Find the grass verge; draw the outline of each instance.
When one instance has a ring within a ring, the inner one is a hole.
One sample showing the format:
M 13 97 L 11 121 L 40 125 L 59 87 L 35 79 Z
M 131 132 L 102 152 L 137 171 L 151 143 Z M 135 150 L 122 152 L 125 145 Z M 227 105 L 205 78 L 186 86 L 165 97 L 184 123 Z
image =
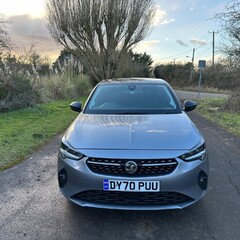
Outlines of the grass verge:
M 212 99 L 197 99 L 198 105 L 197 109 L 199 113 L 207 119 L 218 124 L 224 128 L 228 131 L 236 135 L 240 136 L 240 114 L 238 113 L 232 113 L 228 112 L 222 108 L 227 100 L 226 98 L 214 98 Z
M 51 139 L 55 135 L 61 132 L 63 132 L 76 117 L 77 113 L 70 110 L 69 106 L 70 100 L 60 100 L 44 104 L 40 104 L 32 108 L 23 109 L 7 113 L 0 114 L 0 171 L 8 168 L 18 163 L 44 143 Z

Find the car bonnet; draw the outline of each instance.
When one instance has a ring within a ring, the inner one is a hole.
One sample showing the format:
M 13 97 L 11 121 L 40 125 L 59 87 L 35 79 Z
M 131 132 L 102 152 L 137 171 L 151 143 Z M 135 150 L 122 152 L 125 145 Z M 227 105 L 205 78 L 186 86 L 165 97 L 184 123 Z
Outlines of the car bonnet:
M 142 115 L 112 115 L 80 114 L 65 133 L 65 139 L 74 149 L 111 149 L 117 150 L 122 149 L 141 150 L 145 149 L 160 150 L 187 150 L 192 148 L 198 144 L 201 139 L 201 135 L 198 130 L 185 113 L 184 112 L 179 114 L 164 114 Z

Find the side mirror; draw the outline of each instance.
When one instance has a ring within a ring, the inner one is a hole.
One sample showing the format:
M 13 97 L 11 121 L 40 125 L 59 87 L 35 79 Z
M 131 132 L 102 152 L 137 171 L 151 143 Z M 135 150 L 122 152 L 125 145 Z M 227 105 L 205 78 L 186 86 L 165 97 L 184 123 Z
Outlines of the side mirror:
M 82 106 L 81 102 L 76 101 L 74 102 L 73 102 L 69 105 L 71 109 L 72 110 L 77 112 L 81 112 L 82 111 L 81 104 Z
M 193 101 L 187 100 L 185 102 L 184 100 L 183 108 L 185 112 L 188 112 L 193 110 L 197 107 L 197 103 Z

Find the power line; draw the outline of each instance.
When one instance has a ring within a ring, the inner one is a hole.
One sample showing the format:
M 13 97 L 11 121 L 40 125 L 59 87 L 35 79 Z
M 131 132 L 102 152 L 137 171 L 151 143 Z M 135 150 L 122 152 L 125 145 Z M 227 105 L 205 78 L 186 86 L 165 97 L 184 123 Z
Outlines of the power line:
M 205 47 L 201 49 L 197 48 L 199 49 L 198 54 L 199 55 L 201 55 L 203 57 L 209 55 L 211 52 L 211 44 L 210 46 L 211 42 L 209 42 L 203 46 Z
M 193 50 L 189 50 L 181 53 L 178 53 L 178 54 L 167 57 L 161 58 L 161 60 L 162 60 L 178 57 L 176 56 L 180 56 L 187 53 L 191 52 Z
M 206 32 L 198 39 L 204 39 L 206 37 L 208 38 L 205 40 L 206 44 L 196 47 L 195 48 L 196 50 L 202 48 L 203 48 L 209 45 L 212 42 L 207 42 L 210 40 L 211 36 L 210 37 L 208 32 Z M 172 55 L 162 58 L 158 59 L 161 60 L 172 59 L 176 57 L 180 56 L 184 54 L 189 54 L 189 56 L 192 52 L 192 48 L 188 50 L 180 53 L 178 53 L 174 55 Z
M 182 55 L 184 54 L 191 53 L 192 53 L 192 49 L 185 51 L 177 54 L 162 58 L 159 59 L 161 60 L 171 59 Z M 210 43 L 206 43 L 206 44 L 195 48 L 196 50 L 207 46 L 211 43 L 209 42 Z

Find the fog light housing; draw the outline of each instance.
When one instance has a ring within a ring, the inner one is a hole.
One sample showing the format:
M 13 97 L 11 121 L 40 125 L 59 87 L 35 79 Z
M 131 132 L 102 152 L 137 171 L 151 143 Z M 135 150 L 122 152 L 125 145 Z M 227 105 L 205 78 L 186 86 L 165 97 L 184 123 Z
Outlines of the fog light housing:
M 206 173 L 202 171 L 201 170 L 198 176 L 198 183 L 199 187 L 203 190 L 206 190 L 208 181 L 208 177 Z
M 59 187 L 62 188 L 66 185 L 68 179 L 67 178 L 67 173 L 65 169 L 62 169 L 58 174 L 58 179 Z

